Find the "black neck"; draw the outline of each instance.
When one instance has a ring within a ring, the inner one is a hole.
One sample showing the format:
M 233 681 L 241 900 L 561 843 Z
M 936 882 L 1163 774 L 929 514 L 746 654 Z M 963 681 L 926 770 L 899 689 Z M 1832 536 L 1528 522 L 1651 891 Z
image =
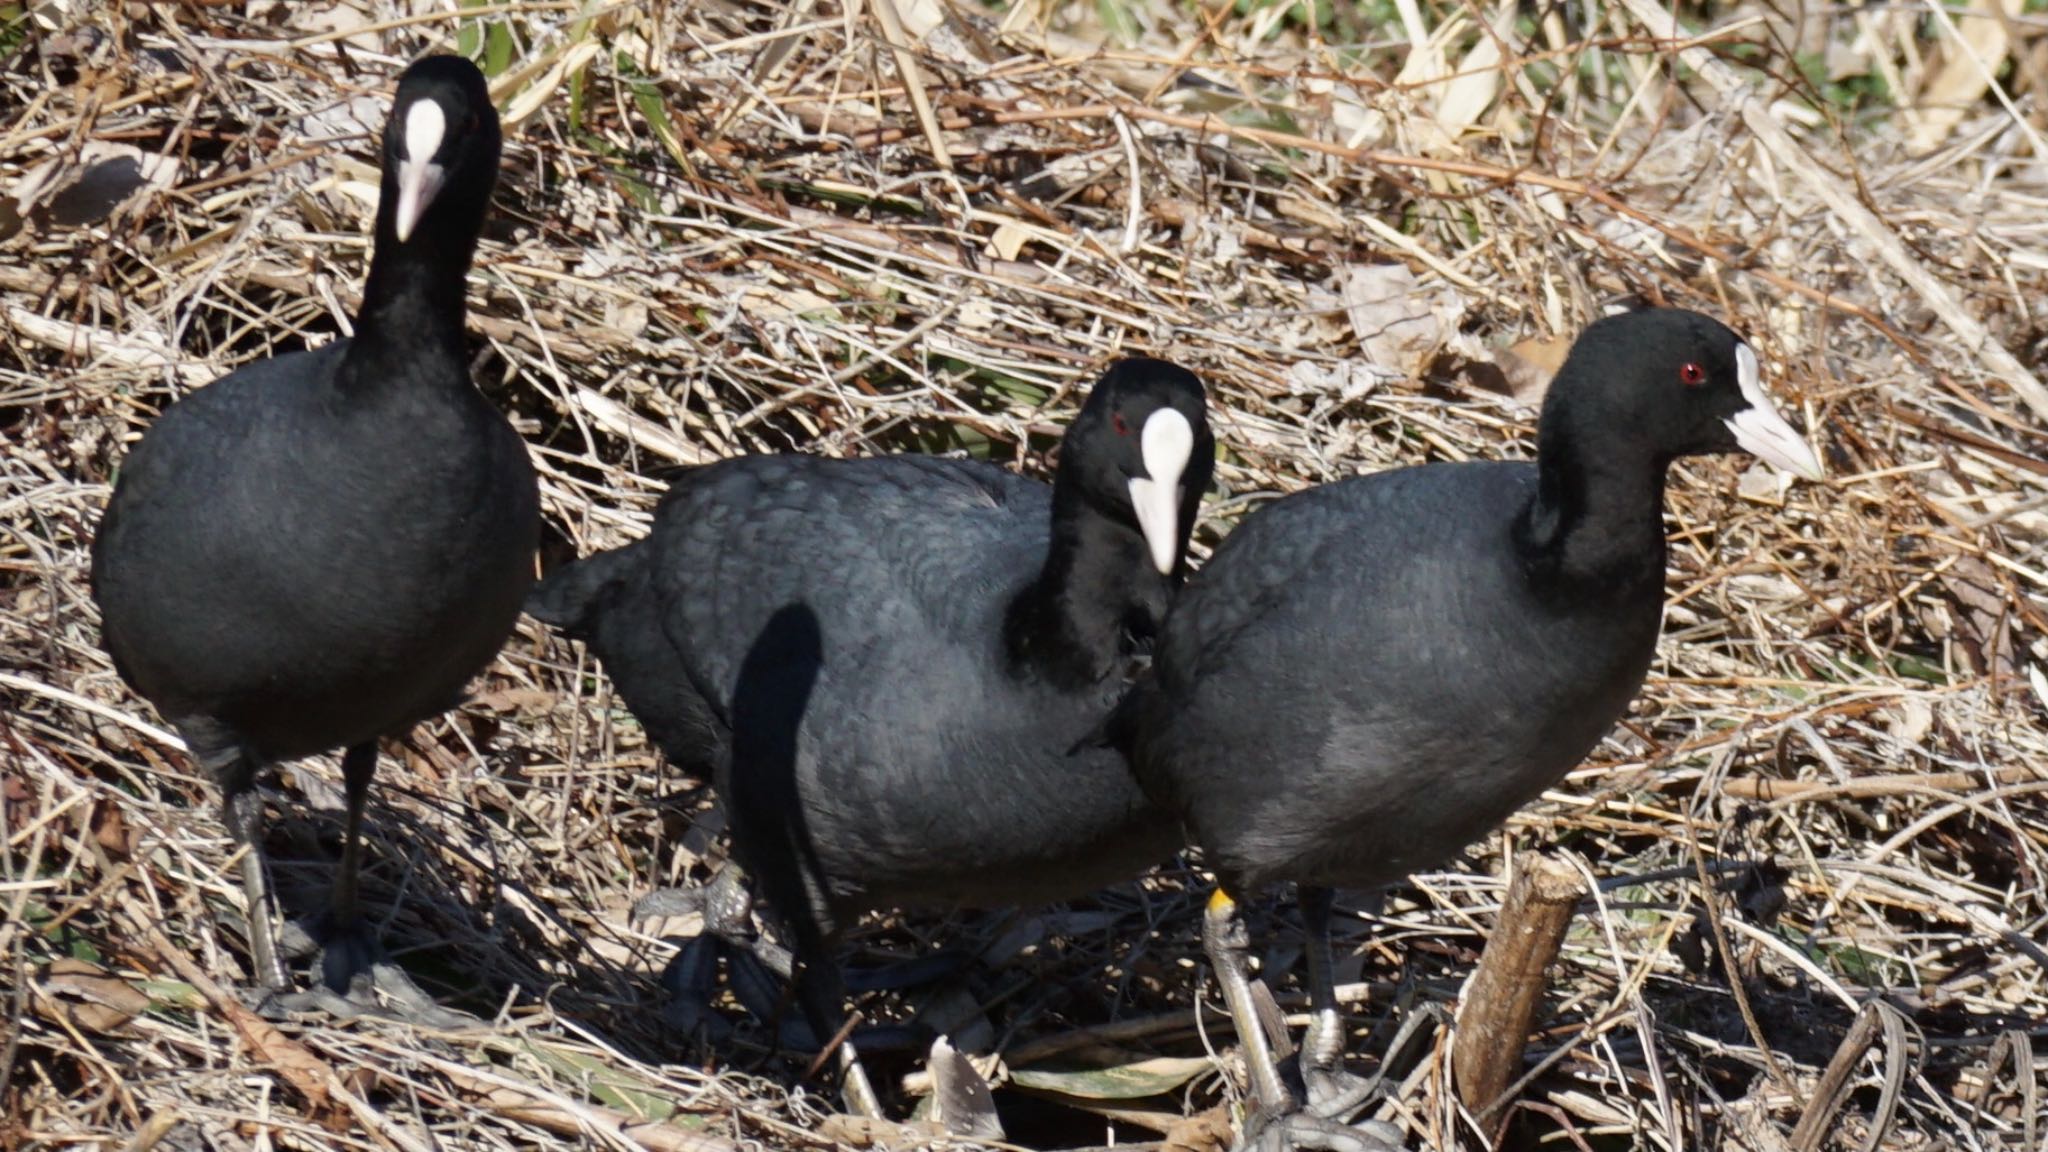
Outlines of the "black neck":
M 404 243 L 399 242 L 391 214 L 397 199 L 396 179 L 387 176 L 382 190 L 371 263 L 347 359 L 350 379 L 366 385 L 420 378 L 467 379 L 465 357 L 466 278 L 474 253 L 484 207 L 482 197 L 464 197 L 460 188 L 447 186 Z
M 1038 577 L 1010 604 L 1005 621 L 1005 646 L 1015 671 L 1075 691 L 1098 683 L 1119 669 L 1134 639 L 1149 640 L 1161 619 L 1176 582 L 1153 567 L 1146 544 L 1136 526 L 1115 519 L 1089 503 L 1077 485 L 1062 478 L 1055 482 L 1050 547 Z
M 1661 588 L 1666 557 L 1662 517 L 1663 488 L 1667 461 L 1639 452 L 1603 458 L 1583 451 L 1568 419 L 1550 419 L 1547 412 L 1539 434 L 1537 490 L 1516 523 L 1516 543 L 1528 574 L 1540 595 L 1565 594 L 1567 602 L 1586 603 L 1590 595 L 1641 593 L 1645 587 Z

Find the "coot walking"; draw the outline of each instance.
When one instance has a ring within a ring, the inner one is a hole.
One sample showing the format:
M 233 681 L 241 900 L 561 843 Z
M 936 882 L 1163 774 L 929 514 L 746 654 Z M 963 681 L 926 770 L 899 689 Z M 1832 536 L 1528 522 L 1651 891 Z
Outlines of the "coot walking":
M 94 544 L 92 578 L 106 646 L 123 678 L 181 731 L 194 756 L 222 783 L 227 824 L 240 847 L 255 976 L 274 991 L 289 984 L 272 935 L 262 855 L 262 801 L 253 784 L 263 765 L 342 747 L 348 818 L 342 856 L 323 930 L 323 978 L 332 989 L 365 997 L 377 986 L 420 1008 L 418 991 L 377 957 L 356 903 L 360 824 L 379 739 L 449 708 L 507 638 L 531 583 L 539 529 L 536 480 L 523 441 L 470 382 L 464 345 L 465 280 L 500 162 L 500 127 L 482 76 L 467 60 L 441 55 L 422 59 L 403 72 L 383 142 L 383 175 L 371 266 L 353 338 L 248 365 L 170 406 L 127 457 Z
M 1296 1110 L 1250 1007 L 1239 899 L 1274 881 L 1300 884 L 1314 1016 L 1303 1054 L 1312 1092 L 1326 1089 L 1341 1057 L 1328 934 L 1331 887 L 1372 888 L 1448 859 L 1572 768 L 1616 722 L 1644 679 L 1659 634 L 1665 565 L 1662 501 L 1667 465 L 1680 456 L 1746 450 L 1779 468 L 1818 479 L 1819 460 L 1767 400 L 1754 351 L 1721 323 L 1687 310 L 1647 310 L 1600 320 L 1579 337 L 1543 404 L 1536 462 L 1443 463 L 1389 470 L 1311 489 L 1268 504 L 1242 522 L 1177 599 L 1160 636 L 1151 678 L 1128 695 L 1109 727 L 1150 797 L 1179 814 L 1219 879 L 1203 934 L 1249 1060 L 1261 1110 L 1276 1117 Z M 1301 1115 L 1292 1135 L 1305 1139 L 1338 1136 Z
M 801 1002 L 821 1041 L 836 1034 L 844 991 L 829 943 L 846 916 L 892 904 L 997 905 L 1069 898 L 1133 875 L 1174 852 L 1177 827 L 1150 808 L 1113 751 L 1067 752 L 1104 721 L 1125 687 L 1129 657 L 1152 636 L 1183 574 L 1185 544 L 1214 462 L 1201 385 L 1192 373 L 1161 360 L 1126 359 L 1107 370 L 1065 436 L 1052 488 L 984 463 L 913 456 L 836 460 L 797 455 L 744 456 L 682 474 L 665 497 L 647 539 L 564 567 L 535 590 L 528 611 L 590 642 L 625 701 L 676 763 L 712 775 L 730 811 L 735 852 L 793 931 Z M 866 1112 L 876 1107 L 856 1064 L 844 1057 L 849 1103 Z

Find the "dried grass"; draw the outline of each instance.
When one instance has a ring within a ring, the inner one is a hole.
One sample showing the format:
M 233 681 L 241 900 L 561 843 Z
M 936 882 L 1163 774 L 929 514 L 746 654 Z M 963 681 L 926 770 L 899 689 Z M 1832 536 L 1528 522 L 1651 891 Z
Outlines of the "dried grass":
M 480 379 L 532 442 L 559 547 L 605 548 L 641 532 L 665 467 L 747 450 L 975 452 L 1038 472 L 1080 385 L 1116 353 L 1167 354 L 1210 380 L 1227 457 L 1201 539 L 1210 543 L 1263 494 L 1420 460 L 1525 454 L 1545 356 L 1615 296 L 1690 305 L 1724 316 L 1762 344 L 1777 387 L 1826 447 L 1834 479 L 1785 491 L 1727 461 L 1677 468 L 1667 644 L 1632 716 L 1579 772 L 1455 868 L 1415 878 L 1376 916 L 1343 920 L 1361 1063 L 1376 1062 L 1395 1021 L 1454 1000 L 1497 910 L 1507 847 L 1548 841 L 1602 882 L 1554 974 L 1515 1140 L 1584 1148 L 2045 1148 L 2039 1048 L 2048 1033 L 2043 505 L 2039 305 L 2048 261 L 2036 91 L 2048 38 L 2018 6 L 1726 12 L 1692 45 L 1749 88 L 1730 99 L 1654 37 L 1658 5 L 1483 9 L 1435 0 L 1337 12 L 1317 36 L 1287 7 L 1134 3 L 982 9 L 818 3 L 500 3 L 456 14 L 430 3 L 85 5 L 0 5 L 6 71 L 0 178 L 31 203 L 0 209 L 0 836 L 1 1146 L 508 1148 L 554 1145 L 714 1149 L 921 1138 L 848 1126 L 741 1015 L 715 1036 L 670 1027 L 655 978 L 690 925 L 634 923 L 631 901 L 716 861 L 716 820 L 658 759 L 580 650 L 526 625 L 462 710 L 411 735 L 373 810 L 369 894 L 416 973 L 491 1027 L 437 1034 L 373 1022 L 264 1022 L 240 1007 L 239 898 L 211 791 L 98 652 L 85 550 L 123 447 L 171 397 L 242 362 L 343 332 L 365 260 L 375 129 L 394 68 L 422 50 L 459 46 L 491 62 L 512 132 L 495 215 L 472 283 Z M 1041 1148 L 1147 1140 L 1210 1147 L 1235 1068 L 1181 1061 L 1228 1035 L 1197 979 L 1198 878 L 1185 866 L 1057 911 L 881 918 L 853 934 L 857 964 L 949 947 L 1010 957 L 953 982 L 975 1007 L 955 1038 L 1001 1044 L 1012 1139 Z M 289 764 L 273 846 L 286 899 L 324 883 L 338 830 L 333 763 Z M 1419 1146 L 1474 1146 L 1439 1034 L 1381 1110 Z M 139 185 L 111 212 L 66 182 L 126 154 Z M 1149 1099 L 1077 1099 L 1100 1066 L 1153 1077 Z M 1883 84 L 1879 112 L 1848 102 Z

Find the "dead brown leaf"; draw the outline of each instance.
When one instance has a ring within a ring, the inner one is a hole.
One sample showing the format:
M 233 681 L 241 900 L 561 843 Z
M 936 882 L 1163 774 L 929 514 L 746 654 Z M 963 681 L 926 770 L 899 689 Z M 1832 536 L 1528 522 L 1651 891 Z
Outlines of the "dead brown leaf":
M 1976 673 L 2002 682 L 2014 677 L 2016 668 L 2012 631 L 2012 617 L 2004 584 L 1989 565 L 1974 557 L 1965 556 L 1942 575 L 1941 582 L 1954 599 L 1957 609 L 1957 626 L 1955 638 Z
M 1182 1120 L 1166 1133 L 1162 1141 L 1163 1152 L 1223 1152 L 1231 1146 L 1233 1127 L 1226 1107 L 1219 1104 Z
M 9 830 L 26 824 L 30 816 L 26 808 L 33 796 L 24 779 L 19 776 L 10 774 L 0 778 L 0 802 L 6 805 L 6 826 Z
M 818 1129 L 820 1135 L 835 1144 L 853 1148 L 867 1148 L 886 1147 L 904 1136 L 902 1126 L 869 1117 L 840 1114 L 833 1114 L 824 1118 Z
M 1532 407 L 1539 407 L 1552 380 L 1561 368 L 1570 347 L 1570 340 L 1561 338 L 1530 337 L 1519 341 L 1498 353 L 1495 359 L 1506 381 L 1509 395 L 1519 403 Z
M 950 1135 L 969 1139 L 1002 1140 L 1006 1134 L 996 1111 L 988 1081 L 966 1056 L 954 1049 L 947 1037 L 942 1035 L 931 1046 L 928 1063 L 934 1085 L 932 1115 Z
M 181 167 L 177 159 L 148 154 L 133 145 L 91 140 L 74 155 L 56 155 L 24 173 L 12 190 L 16 213 L 22 220 L 34 220 L 55 229 L 83 227 L 104 220 L 149 190 L 164 191 L 175 185 Z
M 103 1035 L 117 1031 L 150 1006 L 149 996 L 125 980 L 111 975 L 101 966 L 66 956 L 52 961 L 44 970 L 38 1006 L 48 1018 L 64 1021 L 85 1032 Z
M 1442 284 L 1427 285 L 1405 264 L 1357 265 L 1344 270 L 1340 288 L 1345 310 L 1366 361 L 1385 372 L 1411 377 L 1419 375 L 1463 314 L 1463 304 L 1452 289 Z
M 306 1101 L 308 1110 L 323 1126 L 338 1133 L 347 1131 L 355 1125 L 352 1116 L 333 1100 L 329 1088 L 333 1070 L 309 1050 L 254 1013 L 228 997 L 214 998 L 214 1007 L 226 1017 L 249 1047 L 254 1058 L 273 1067 Z
M 91 827 L 95 840 L 112 861 L 123 862 L 132 859 L 141 834 L 128 825 L 120 808 L 111 802 L 102 801 L 94 804 Z
M 307 1112 L 321 1125 L 337 1133 L 348 1131 L 356 1122 L 347 1107 L 334 1098 L 329 1085 L 339 1083 L 331 1066 L 260 1016 L 245 1007 L 184 952 L 171 945 L 161 932 L 151 927 L 144 932 L 144 942 L 154 954 L 200 992 L 217 1013 L 226 1019 L 250 1050 L 252 1060 L 270 1065 L 305 1101 Z

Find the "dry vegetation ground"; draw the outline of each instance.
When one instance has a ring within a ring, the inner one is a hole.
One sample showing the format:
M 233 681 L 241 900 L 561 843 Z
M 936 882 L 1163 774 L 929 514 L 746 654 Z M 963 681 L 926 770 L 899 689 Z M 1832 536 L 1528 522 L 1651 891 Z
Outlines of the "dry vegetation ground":
M 125 444 L 173 397 L 248 359 L 332 339 L 357 299 L 375 190 L 372 143 L 396 68 L 424 50 L 465 50 L 491 71 L 510 134 L 503 181 L 472 285 L 478 378 L 531 440 L 558 552 L 615 545 L 642 530 L 664 467 L 750 450 L 971 452 L 1037 472 L 1082 383 L 1119 351 L 1166 354 L 1205 374 L 1225 449 L 1203 547 L 1267 494 L 1400 463 L 1529 453 L 1530 406 L 1562 341 L 1618 296 L 1721 314 L 1765 349 L 1774 387 L 1826 453 L 1830 482 L 1786 489 L 1737 461 L 1689 462 L 1674 471 L 1667 643 L 1630 719 L 1571 777 L 1492 840 L 1341 924 L 1358 1068 L 1374 1067 L 1396 1022 L 1453 1003 L 1495 921 L 1510 847 L 1547 844 L 1601 883 L 1553 970 L 1510 1143 L 1588 1149 L 2043 1148 L 2048 868 L 2043 389 L 2038 381 L 2048 237 L 2040 110 L 2048 25 L 2017 4 L 1686 5 L 1679 42 L 1657 2 L 1284 4 L 1111 0 L 1090 4 L 693 0 L 455 5 L 434 1 L 152 4 L 52 0 L 0 8 L 0 837 L 0 1147 L 219 1148 L 810 1147 L 918 1134 L 856 1129 L 744 1013 L 683 1029 L 656 977 L 694 926 L 630 916 L 650 887 L 707 875 L 719 849 L 708 803 L 661 763 L 580 649 L 525 625 L 464 708 L 389 749 L 372 818 L 370 899 L 420 979 L 489 1026 L 442 1035 L 374 1021 L 261 1021 L 243 1009 L 239 898 L 211 790 L 98 651 L 85 552 Z M 1201 881 L 1196 860 L 1064 909 L 880 918 L 854 934 L 857 967 L 949 950 L 976 957 L 941 984 L 870 997 L 871 1016 L 925 1012 L 969 1048 L 1004 1053 L 998 1097 L 1016 1145 L 1213 1147 L 1241 1093 L 1195 946 Z M 271 845 L 287 898 L 325 885 L 339 827 L 333 763 L 284 766 Z M 1381 1110 L 1418 1147 L 1479 1146 L 1447 1083 L 1451 1034 L 1431 1024 Z M 919 1060 L 879 1056 L 891 1083 Z M 1283 930 L 1267 970 L 1294 962 Z

